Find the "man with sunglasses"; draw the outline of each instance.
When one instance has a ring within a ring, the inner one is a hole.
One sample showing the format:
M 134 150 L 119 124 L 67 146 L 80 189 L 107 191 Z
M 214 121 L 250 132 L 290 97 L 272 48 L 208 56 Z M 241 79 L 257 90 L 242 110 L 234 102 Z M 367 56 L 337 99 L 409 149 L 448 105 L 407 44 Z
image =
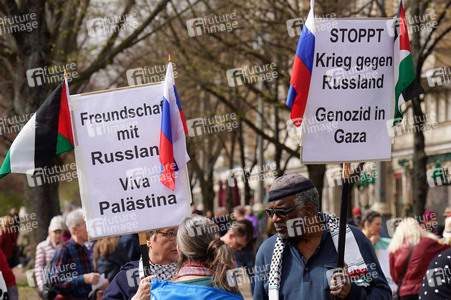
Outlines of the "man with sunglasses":
M 288 174 L 276 179 L 269 191 L 269 207 L 266 211 L 268 217 L 272 219 L 277 233 L 265 241 L 260 247 L 256 256 L 254 299 L 333 299 L 337 297 L 341 299 L 391 299 L 391 291 L 383 274 L 371 244 L 359 229 L 349 225 L 346 236 L 345 261 L 347 265 L 344 269 L 336 268 L 337 258 L 338 230 L 339 218 L 319 212 L 319 195 L 312 181 L 302 175 L 294 174 Z

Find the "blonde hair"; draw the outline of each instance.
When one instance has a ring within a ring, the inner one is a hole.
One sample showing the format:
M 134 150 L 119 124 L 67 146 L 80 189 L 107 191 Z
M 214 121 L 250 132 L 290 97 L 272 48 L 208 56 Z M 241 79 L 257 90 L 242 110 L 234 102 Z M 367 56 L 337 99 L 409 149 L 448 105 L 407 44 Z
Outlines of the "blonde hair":
M 104 258 L 106 258 L 115 251 L 117 246 L 119 242 L 119 237 L 110 237 L 106 238 L 102 238 L 97 241 L 94 246 L 93 252 L 94 260 L 94 271 L 97 271 L 97 261 L 99 257 L 99 253 L 101 253 Z
M 399 224 L 389 245 L 387 249 L 390 253 L 393 253 L 400 249 L 405 242 L 410 245 L 415 246 L 419 243 L 421 238 L 427 237 L 438 241 L 438 237 L 432 233 L 421 228 L 417 221 L 410 217 L 409 217 L 402 220 Z
M 185 263 L 189 261 L 206 263 L 216 271 L 213 277 L 213 286 L 217 285 L 223 290 L 235 293 L 238 291 L 236 286 L 231 287 L 227 281 L 227 271 L 234 268 L 232 250 L 220 239 L 218 234 L 219 228 L 214 222 L 203 216 L 192 216 L 184 219 L 179 227 L 177 235 L 177 244 L 181 253 L 181 257 L 178 262 L 178 272 Z

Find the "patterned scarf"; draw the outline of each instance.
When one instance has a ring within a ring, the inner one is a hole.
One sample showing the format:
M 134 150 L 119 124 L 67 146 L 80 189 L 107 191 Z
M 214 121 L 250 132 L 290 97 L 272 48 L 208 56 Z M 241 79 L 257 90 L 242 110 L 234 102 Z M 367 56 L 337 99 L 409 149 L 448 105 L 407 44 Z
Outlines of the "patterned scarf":
M 366 274 L 367 270 L 365 262 L 360 252 L 354 235 L 348 226 L 346 224 L 346 232 L 345 255 L 344 259 L 348 266 L 348 271 L 351 281 L 356 285 L 365 287 L 370 285 L 370 281 Z M 277 238 L 274 248 L 270 267 L 269 284 L 269 300 L 279 300 L 279 295 L 280 282 L 282 271 L 282 266 L 283 254 L 286 244 L 286 240 L 282 239 L 279 234 Z M 339 223 L 339 218 L 328 214 L 323 214 L 326 218 L 326 226 L 332 237 L 334 245 L 337 251 L 338 247 Z
M 157 279 L 165 280 L 169 280 L 173 278 L 176 272 L 177 266 L 176 268 L 176 263 L 174 263 L 167 265 L 163 265 L 153 264 L 153 263 L 149 261 L 149 265 L 150 273 L 151 275 L 155 275 Z M 140 258 L 139 265 L 139 277 L 141 281 L 144 277 L 144 270 L 143 265 L 142 258 Z
M 177 278 L 179 278 L 183 276 L 212 276 L 214 275 L 216 271 L 211 267 L 207 264 L 199 262 L 194 262 L 188 261 L 181 267 L 177 274 Z

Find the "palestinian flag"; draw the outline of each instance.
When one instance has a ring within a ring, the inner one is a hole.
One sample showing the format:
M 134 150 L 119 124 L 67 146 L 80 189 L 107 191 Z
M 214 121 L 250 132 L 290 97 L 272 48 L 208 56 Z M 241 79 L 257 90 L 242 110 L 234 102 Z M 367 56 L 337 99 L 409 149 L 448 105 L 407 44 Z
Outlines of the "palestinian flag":
M 403 103 L 416 97 L 424 92 L 423 88 L 420 85 L 415 79 L 415 70 L 411 53 L 410 45 L 404 9 L 402 0 L 401 1 L 396 22 L 395 23 L 394 54 L 394 82 L 395 86 L 394 113 L 394 119 L 393 126 L 401 122 L 403 117 L 401 107 Z
M 66 80 L 57 87 L 25 125 L 14 140 L 6 156 L 0 169 L 0 178 L 10 173 L 22 173 L 33 174 L 36 169 L 53 166 L 54 155 L 73 149 L 74 145 L 68 101 L 69 94 Z

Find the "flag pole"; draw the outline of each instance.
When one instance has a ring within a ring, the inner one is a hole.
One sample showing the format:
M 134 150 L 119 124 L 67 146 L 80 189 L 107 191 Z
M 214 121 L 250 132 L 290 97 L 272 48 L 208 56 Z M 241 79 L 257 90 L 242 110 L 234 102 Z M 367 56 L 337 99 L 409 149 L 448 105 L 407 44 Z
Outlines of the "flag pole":
M 172 63 L 172 59 L 170 54 L 169 53 L 169 57 L 168 61 L 171 63 Z
M 344 266 L 345 236 L 346 238 L 346 221 L 348 206 L 350 195 L 350 163 L 343 163 L 342 186 L 341 202 L 339 230 L 338 249 L 337 268 L 343 268 Z

